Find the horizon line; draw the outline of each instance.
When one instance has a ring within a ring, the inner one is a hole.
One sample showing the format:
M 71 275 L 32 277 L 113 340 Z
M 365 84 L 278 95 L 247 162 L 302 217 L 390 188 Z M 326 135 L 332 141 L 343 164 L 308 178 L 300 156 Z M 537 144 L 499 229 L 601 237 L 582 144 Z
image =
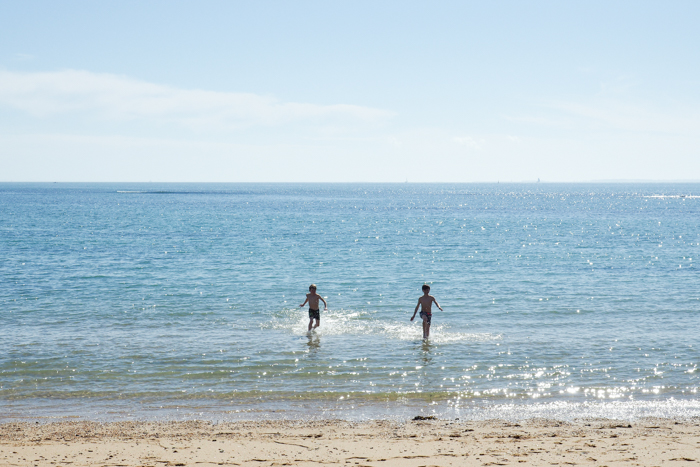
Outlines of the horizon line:
M 103 184 L 126 183 L 149 184 L 191 184 L 195 183 L 208 184 L 322 184 L 330 185 L 335 184 L 391 184 L 395 185 L 406 184 L 420 185 L 437 184 L 500 184 L 501 180 L 491 181 L 421 181 L 417 182 L 407 181 L 338 181 L 334 182 L 322 181 L 318 182 L 296 181 L 150 181 L 45 181 L 38 181 L 24 180 L 22 181 L 0 181 L 0 183 L 9 183 L 72 184 Z M 541 180 L 504 180 L 503 184 L 581 184 L 588 183 L 592 184 L 609 183 L 623 184 L 630 183 L 700 183 L 700 179 L 603 179 L 571 181 Z

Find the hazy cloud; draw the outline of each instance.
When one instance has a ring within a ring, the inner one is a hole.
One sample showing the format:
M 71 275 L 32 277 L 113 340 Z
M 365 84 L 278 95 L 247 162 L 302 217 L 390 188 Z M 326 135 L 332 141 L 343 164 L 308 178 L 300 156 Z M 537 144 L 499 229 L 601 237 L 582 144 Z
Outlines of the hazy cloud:
M 478 142 L 473 138 L 469 136 L 464 136 L 460 137 L 453 137 L 453 141 L 458 144 L 464 146 L 477 150 L 481 148 L 484 142 L 483 140 Z
M 543 104 L 530 115 L 502 116 L 509 121 L 570 130 L 595 129 L 601 129 L 631 132 L 662 133 L 693 136 L 697 134 L 700 127 L 700 114 L 696 110 L 678 105 L 661 108 L 633 101 L 607 98 L 595 98 L 586 100 L 551 101 Z
M 683 134 L 692 133 L 697 135 L 697 130 L 700 126 L 700 116 L 679 108 L 661 110 L 642 105 L 609 99 L 599 99 L 586 102 L 564 101 L 556 102 L 549 105 L 552 109 L 569 115 L 587 120 L 595 124 L 621 130 L 645 132 L 657 132 Z
M 356 122 L 377 122 L 391 117 L 395 113 L 384 110 L 347 104 L 321 105 L 307 103 L 283 102 L 273 97 L 254 94 L 184 89 L 141 81 L 118 75 L 75 70 L 27 73 L 0 71 L 0 105 L 9 106 L 37 117 L 49 117 L 64 114 L 83 114 L 104 119 L 129 120 L 139 119 L 178 124 L 195 128 L 209 126 L 229 128 L 253 125 L 274 125 L 296 121 L 325 120 Z

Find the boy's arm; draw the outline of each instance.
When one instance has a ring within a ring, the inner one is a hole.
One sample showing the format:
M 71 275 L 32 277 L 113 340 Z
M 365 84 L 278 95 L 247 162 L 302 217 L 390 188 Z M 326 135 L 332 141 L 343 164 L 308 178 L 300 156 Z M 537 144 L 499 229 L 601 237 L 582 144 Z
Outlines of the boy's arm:
M 433 301 L 440 310 L 443 311 L 443 310 L 440 306 L 435 298 L 433 296 Z
M 413 321 L 415 317 L 417 312 L 420 305 L 420 299 L 419 299 L 417 304 L 414 310 L 414 314 L 413 315 L 410 319 L 412 321 Z
M 322 302 L 323 300 L 324 306 L 324 311 L 327 310 L 327 304 L 324 298 L 320 296 L 319 297 L 319 298 Z
M 301 304 L 300 307 L 304 307 L 308 301 L 309 299 L 307 295 L 306 301 L 305 299 L 304 303 Z

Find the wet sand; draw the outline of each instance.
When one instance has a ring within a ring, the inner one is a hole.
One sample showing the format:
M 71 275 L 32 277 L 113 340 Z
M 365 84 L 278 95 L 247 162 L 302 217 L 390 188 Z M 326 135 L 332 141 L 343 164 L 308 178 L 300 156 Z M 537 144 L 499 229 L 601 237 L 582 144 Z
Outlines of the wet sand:
M 9 423 L 0 425 L 0 466 L 216 466 L 221 465 L 262 466 L 342 464 L 356 466 L 444 466 L 529 465 L 655 466 L 696 465 L 700 462 L 700 420 L 647 419 L 630 423 L 605 420 L 578 421 L 573 423 L 538 420 L 517 422 L 489 421 L 429 420 L 400 422 L 376 421 L 357 423 L 331 420 L 309 422 L 287 421 L 261 421 L 212 424 L 208 422 L 116 422 Z

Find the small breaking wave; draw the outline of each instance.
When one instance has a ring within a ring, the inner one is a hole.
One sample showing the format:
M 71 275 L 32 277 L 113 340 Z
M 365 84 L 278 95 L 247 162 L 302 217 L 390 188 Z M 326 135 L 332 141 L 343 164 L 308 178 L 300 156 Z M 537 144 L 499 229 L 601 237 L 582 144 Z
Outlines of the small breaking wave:
M 666 198 L 674 199 L 672 198 L 679 199 L 696 199 L 700 198 L 700 196 L 696 195 L 650 195 L 646 196 L 642 196 L 645 198 L 668 199 Z

